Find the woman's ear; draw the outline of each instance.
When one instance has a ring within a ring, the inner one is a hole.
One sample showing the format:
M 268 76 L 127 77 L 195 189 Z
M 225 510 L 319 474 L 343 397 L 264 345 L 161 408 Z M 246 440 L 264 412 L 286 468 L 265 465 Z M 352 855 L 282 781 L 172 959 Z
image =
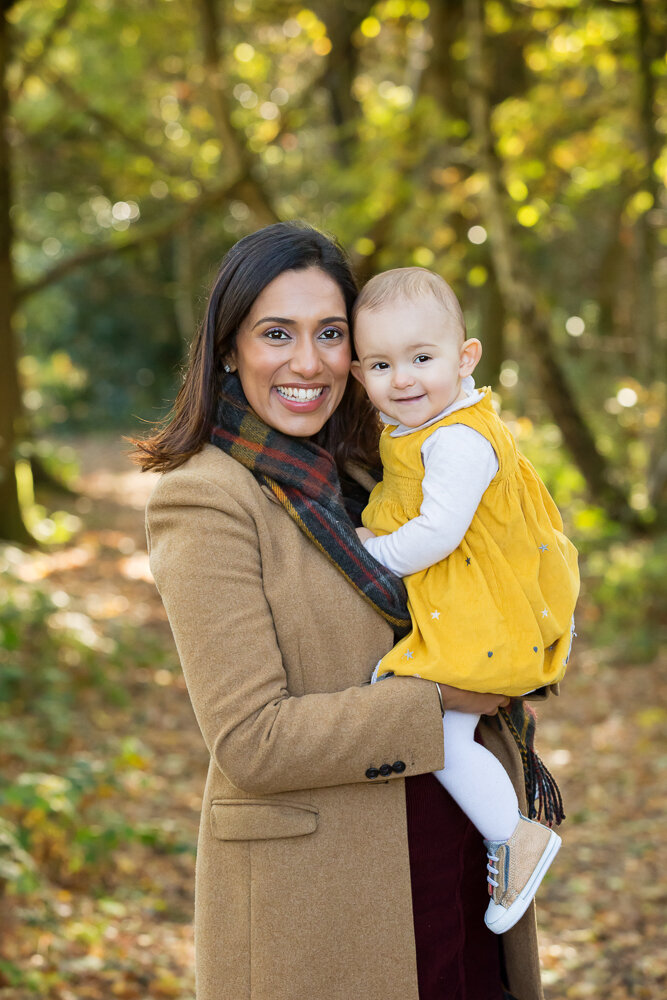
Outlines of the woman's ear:
M 480 341 L 474 337 L 465 341 L 461 348 L 459 366 L 459 377 L 465 377 L 471 374 L 474 370 L 482 356 L 482 346 Z
M 360 362 L 357 360 L 353 360 L 351 363 L 350 371 L 353 376 L 364 386 L 365 386 L 364 376 L 362 371 Z

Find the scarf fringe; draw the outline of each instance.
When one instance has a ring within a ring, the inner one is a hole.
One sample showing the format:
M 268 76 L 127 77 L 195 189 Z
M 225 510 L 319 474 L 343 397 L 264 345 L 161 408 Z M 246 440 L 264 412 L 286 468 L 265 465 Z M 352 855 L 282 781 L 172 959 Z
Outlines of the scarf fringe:
M 517 713 L 500 708 L 500 713 L 516 743 L 521 755 L 528 808 L 528 818 L 543 821 L 550 827 L 561 824 L 566 817 L 561 793 L 554 777 L 536 752 L 528 735 L 528 730 L 534 727 L 534 713 L 526 707 L 522 706 L 524 715 L 523 736 L 510 716 Z

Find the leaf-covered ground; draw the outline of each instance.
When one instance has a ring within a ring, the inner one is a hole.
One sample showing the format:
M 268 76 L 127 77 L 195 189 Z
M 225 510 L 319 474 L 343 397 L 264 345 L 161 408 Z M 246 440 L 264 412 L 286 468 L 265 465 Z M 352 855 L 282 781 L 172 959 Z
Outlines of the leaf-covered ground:
M 50 553 L 30 554 L 11 548 L 3 552 L 4 566 L 16 592 L 37 588 L 53 597 L 48 626 L 72 638 L 57 654 L 77 672 L 85 662 L 101 663 L 106 675 L 99 678 L 86 667 L 74 705 L 63 694 L 61 728 L 51 720 L 56 739 L 40 751 L 29 728 L 22 744 L 18 728 L 10 746 L 0 746 L 0 763 L 6 779 L 30 771 L 20 796 L 6 799 L 3 813 L 22 833 L 11 862 L 20 869 L 23 844 L 37 864 L 33 879 L 11 879 L 0 912 L 0 999 L 5 1000 L 72 1000 L 193 998 L 192 893 L 196 830 L 207 757 L 192 714 L 159 599 L 151 582 L 144 545 L 142 508 L 152 480 L 128 469 L 116 444 L 82 443 L 83 474 L 79 496 L 57 501 L 82 522 L 70 542 Z M 573 998 L 662 1000 L 667 994 L 665 771 L 667 765 L 665 663 L 610 667 L 585 636 L 585 623 L 562 695 L 540 710 L 539 742 L 542 754 L 562 786 L 568 818 L 562 829 L 564 845 L 540 893 L 541 954 L 547 1000 Z M 60 788 L 57 775 L 69 776 Z

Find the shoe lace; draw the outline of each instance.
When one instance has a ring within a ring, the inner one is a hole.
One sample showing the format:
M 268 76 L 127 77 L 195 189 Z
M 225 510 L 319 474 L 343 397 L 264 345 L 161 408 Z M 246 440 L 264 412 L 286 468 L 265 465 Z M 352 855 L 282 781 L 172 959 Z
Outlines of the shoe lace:
M 498 887 L 499 882 L 493 878 L 493 875 L 499 875 L 499 869 L 491 863 L 499 861 L 499 857 L 495 854 L 487 853 L 488 862 L 486 867 L 488 872 L 487 879 L 489 886 L 489 894 L 493 895 L 493 888 Z

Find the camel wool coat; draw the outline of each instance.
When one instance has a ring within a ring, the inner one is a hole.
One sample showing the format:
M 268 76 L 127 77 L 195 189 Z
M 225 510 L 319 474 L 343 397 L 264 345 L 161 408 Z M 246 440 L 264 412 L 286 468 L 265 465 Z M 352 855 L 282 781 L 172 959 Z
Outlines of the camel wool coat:
M 376 662 L 392 645 L 392 629 L 303 534 L 278 502 L 236 460 L 209 444 L 202 451 L 159 479 L 146 509 L 151 567 L 171 624 L 194 710 L 211 758 L 204 796 L 196 869 L 195 927 L 197 1000 L 418 1000 L 405 803 L 404 777 L 443 767 L 441 711 L 435 684 L 413 677 L 396 677 L 372 686 L 367 683 Z M 510 987 L 517 1000 L 542 1000 L 533 909 L 502 939 Z M 523 797 L 520 761 L 511 737 L 492 719 L 482 724 L 484 742 L 503 761 Z M 384 774 L 372 779 L 365 772 L 384 766 Z

